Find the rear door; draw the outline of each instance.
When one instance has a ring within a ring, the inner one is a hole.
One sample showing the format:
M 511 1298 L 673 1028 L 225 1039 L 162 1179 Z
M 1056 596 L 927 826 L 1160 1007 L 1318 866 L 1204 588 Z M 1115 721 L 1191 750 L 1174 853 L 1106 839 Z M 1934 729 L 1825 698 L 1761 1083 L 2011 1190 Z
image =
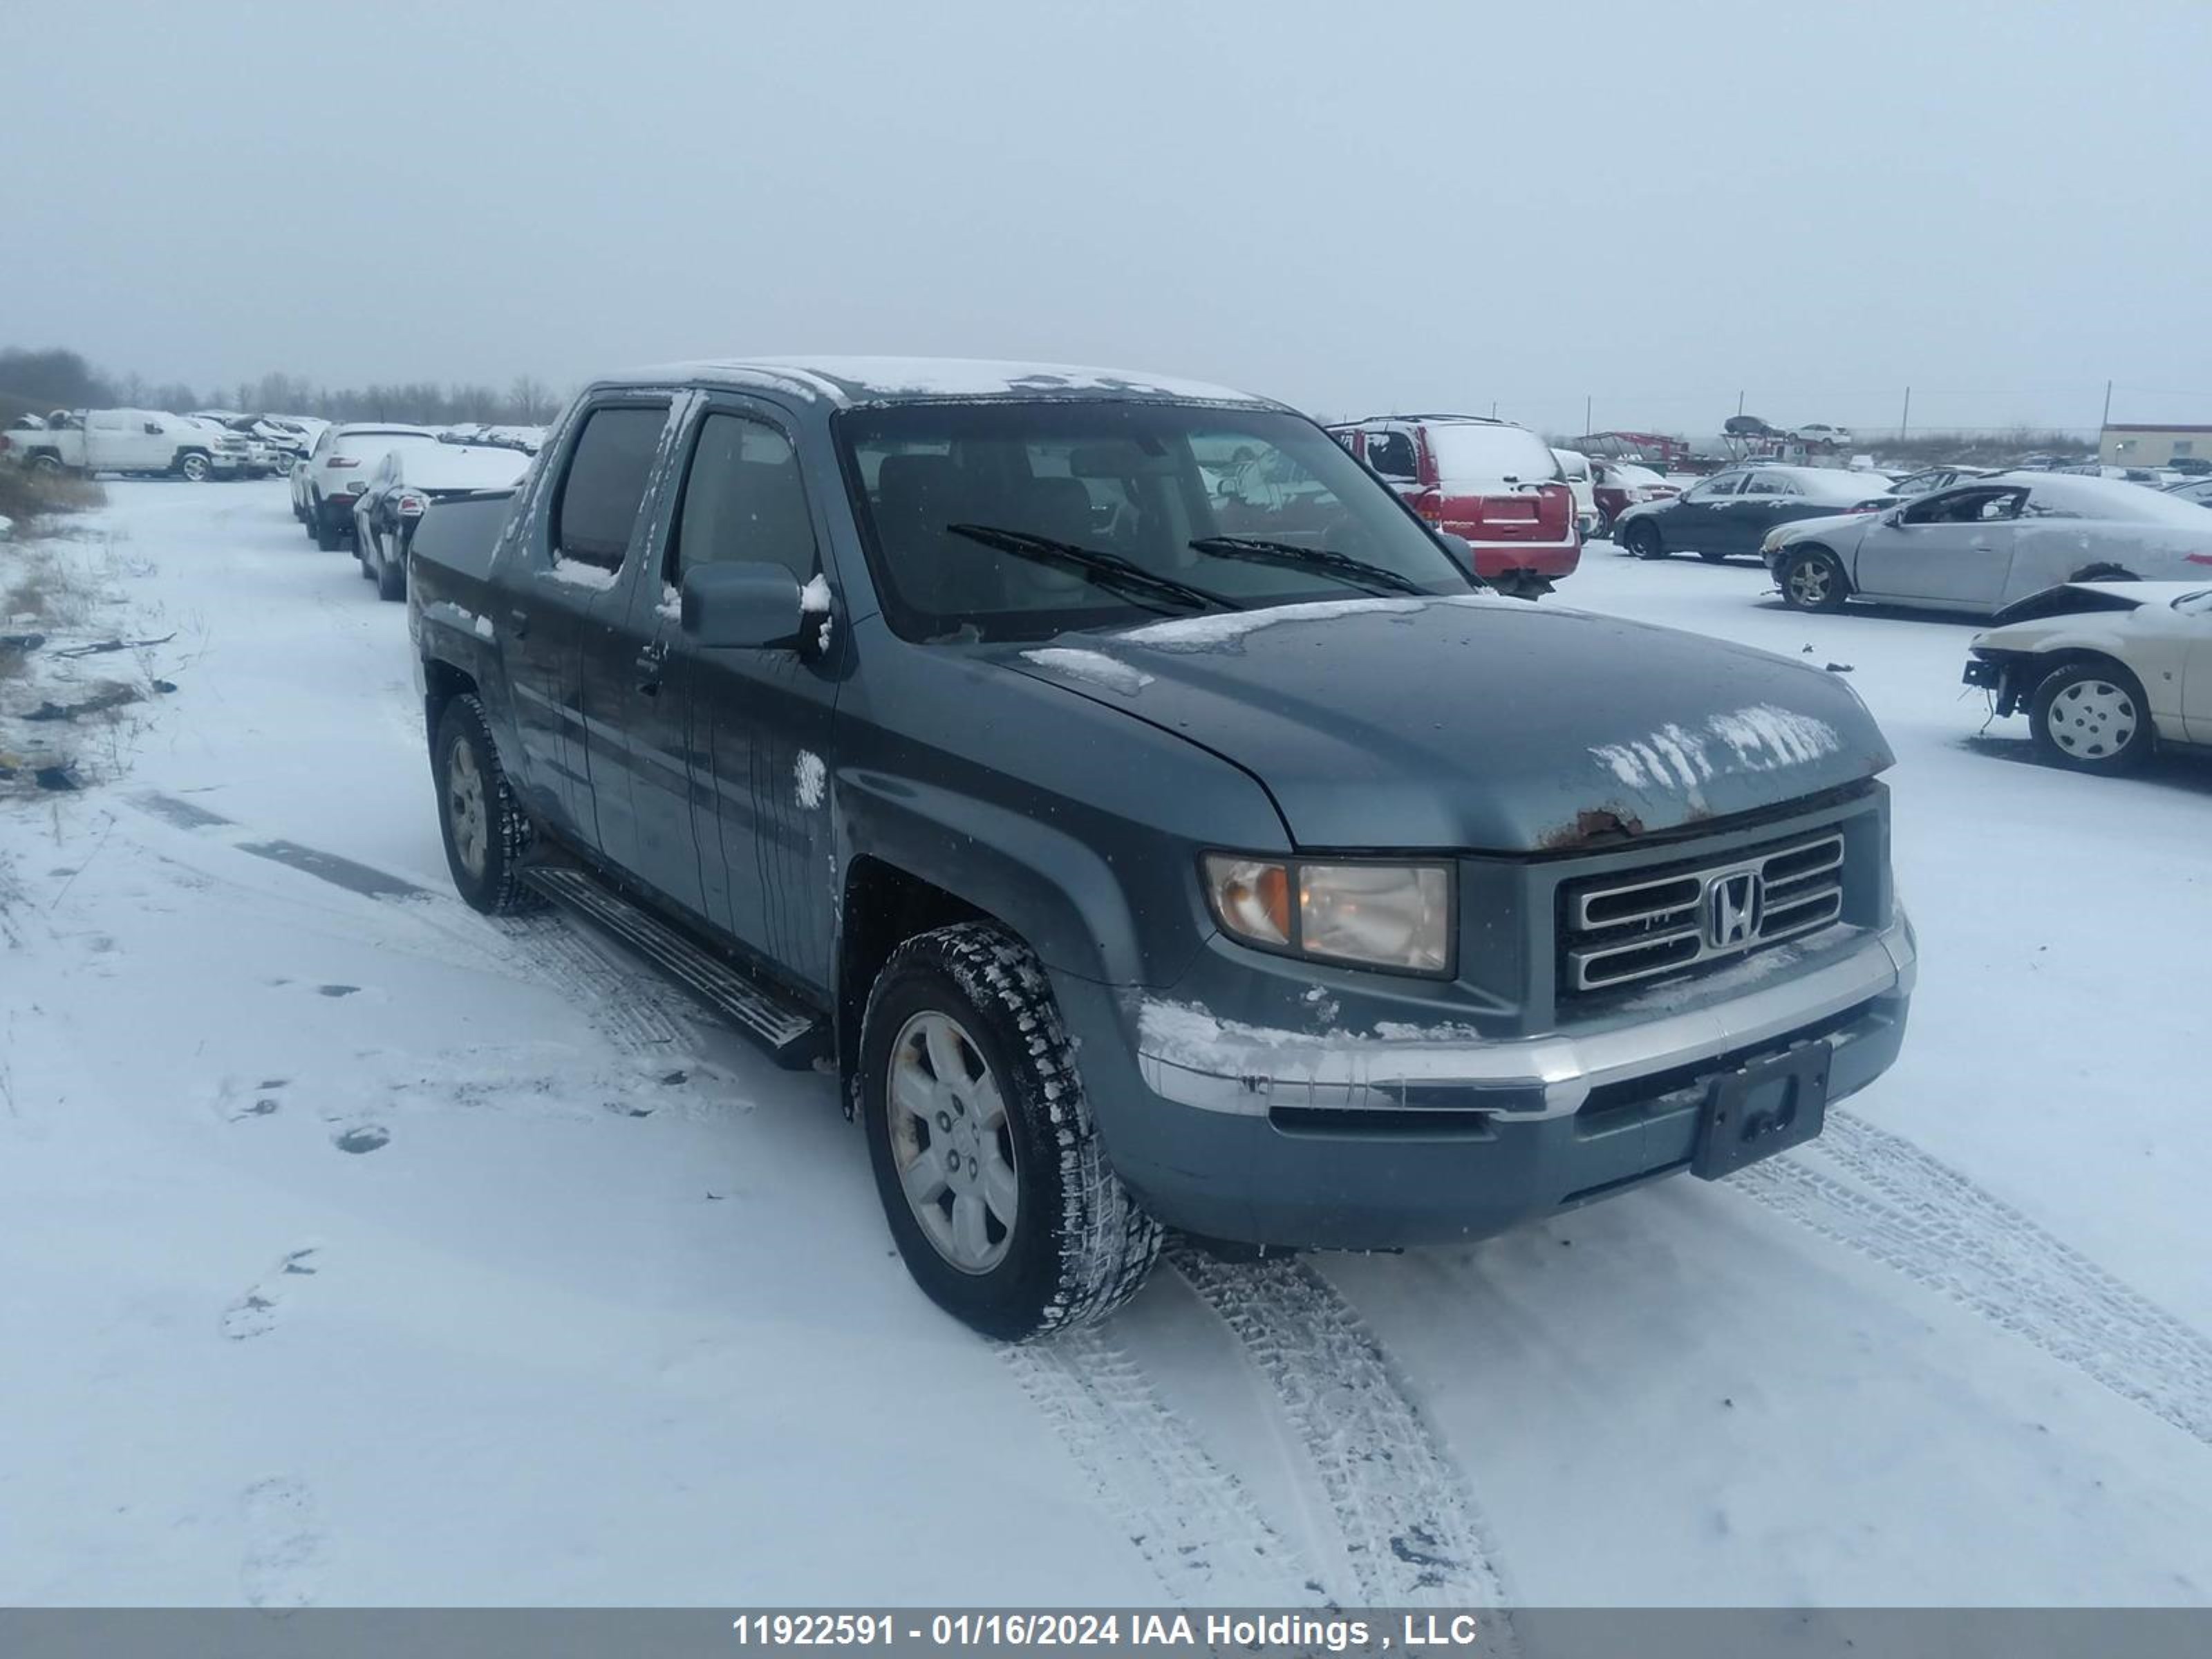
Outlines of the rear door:
M 507 591 L 508 616 L 495 618 L 509 642 L 506 654 L 532 807 L 569 839 L 626 869 L 618 855 L 635 839 L 625 769 L 606 746 L 616 736 L 604 724 L 594 729 L 586 702 L 583 651 L 587 622 L 602 643 L 611 619 L 621 617 L 621 573 L 641 555 L 647 492 L 671 412 L 669 397 L 611 395 L 580 413 L 555 460 L 547 511 L 533 515 L 524 567 Z M 595 785 L 594 758 L 607 786 L 603 796 Z
M 1909 501 L 1897 514 L 1870 525 L 1860 541 L 1852 574 L 1855 586 L 1866 596 L 1923 601 L 1965 609 L 1995 611 L 2005 599 L 2008 576 L 2014 561 L 2018 516 L 2027 491 L 2015 487 L 1977 485 L 1936 492 Z
M 1756 553 L 1767 532 L 1778 523 L 1828 509 L 1811 507 L 1787 473 L 1771 467 L 1752 471 L 1729 508 L 1717 513 L 1715 528 L 1699 550 L 1719 556 Z

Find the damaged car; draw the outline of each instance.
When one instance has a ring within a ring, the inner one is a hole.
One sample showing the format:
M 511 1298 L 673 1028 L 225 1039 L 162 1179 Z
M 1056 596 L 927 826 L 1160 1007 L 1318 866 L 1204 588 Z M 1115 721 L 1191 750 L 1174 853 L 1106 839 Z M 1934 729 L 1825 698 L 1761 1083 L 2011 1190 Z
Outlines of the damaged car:
M 2037 753 L 2051 764 L 2087 772 L 2117 773 L 2133 769 L 2159 748 L 2212 752 L 2212 580 L 2192 582 L 2095 582 L 2067 584 L 2032 597 L 2003 612 L 1998 626 L 1975 636 L 1963 678 L 1990 693 L 1993 719 L 2027 712 Z
M 413 541 L 407 599 L 438 822 L 458 891 L 485 913 L 557 902 L 641 955 L 787 1064 L 834 1069 L 865 1143 L 892 1241 L 923 1291 L 982 1333 L 1019 1340 L 1100 1318 L 1136 1291 L 1170 1227 L 1210 1248 L 1376 1249 L 1470 1240 L 1682 1173 L 1714 1179 L 1820 1134 L 1827 1107 L 1874 1082 L 1899 1053 L 1917 949 L 1891 880 L 1887 744 L 1849 685 L 1789 659 L 1630 621 L 1520 603 L 1483 590 L 1465 552 L 1307 416 L 1265 398 L 1144 374 L 1010 363 L 771 359 L 696 363 L 605 378 L 579 393 L 516 490 L 431 504 Z M 1222 490 L 1221 457 L 1277 487 Z
M 1832 517 L 1779 526 L 1766 535 L 1759 550 L 1787 605 L 1800 610 L 1836 611 L 1852 600 L 1987 617 L 2057 584 L 2106 580 L 2186 580 L 2212 574 L 2212 520 L 2190 501 L 2123 482 L 2065 473 L 2021 471 L 2001 474 L 1919 496 L 1878 514 Z

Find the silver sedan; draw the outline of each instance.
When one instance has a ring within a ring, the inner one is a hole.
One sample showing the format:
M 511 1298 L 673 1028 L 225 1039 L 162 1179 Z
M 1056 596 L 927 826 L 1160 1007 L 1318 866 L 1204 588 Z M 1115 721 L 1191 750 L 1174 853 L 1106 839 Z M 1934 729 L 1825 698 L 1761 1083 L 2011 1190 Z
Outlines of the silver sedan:
M 1759 549 L 1788 605 L 1799 609 L 1835 611 L 1852 599 L 1984 616 L 2057 584 L 2083 580 L 2186 580 L 2212 576 L 2212 519 L 2203 507 L 2133 483 L 2076 475 L 2014 471 L 1932 492 L 1881 514 L 1802 520 L 1773 529 Z

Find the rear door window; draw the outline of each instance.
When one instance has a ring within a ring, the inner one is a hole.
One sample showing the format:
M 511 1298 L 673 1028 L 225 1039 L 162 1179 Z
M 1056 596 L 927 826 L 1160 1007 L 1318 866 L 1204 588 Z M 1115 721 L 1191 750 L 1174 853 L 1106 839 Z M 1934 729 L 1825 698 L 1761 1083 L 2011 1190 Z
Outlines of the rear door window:
M 1796 494 L 1796 489 L 1785 475 L 1769 471 L 1754 473 L 1745 483 L 1741 493 L 1747 495 L 1786 496 Z
M 1409 434 L 1401 429 L 1380 432 L 1368 432 L 1364 436 L 1365 457 L 1371 467 L 1382 477 L 1400 481 L 1414 481 L 1419 475 L 1415 448 Z
M 666 405 L 617 405 L 591 411 L 575 442 L 554 507 L 551 540 L 556 557 L 611 571 L 619 569 L 640 514 L 666 415 Z
M 687 472 L 667 574 L 679 582 L 684 569 L 710 562 L 770 562 L 782 565 L 803 583 L 817 571 L 818 559 L 796 450 L 784 433 L 762 421 L 714 411 L 702 421 Z

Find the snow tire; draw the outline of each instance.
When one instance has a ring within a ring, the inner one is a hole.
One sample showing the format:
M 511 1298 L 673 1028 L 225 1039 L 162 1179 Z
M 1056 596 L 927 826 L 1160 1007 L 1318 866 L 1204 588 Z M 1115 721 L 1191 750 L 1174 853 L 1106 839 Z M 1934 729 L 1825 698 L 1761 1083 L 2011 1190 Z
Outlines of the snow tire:
M 899 946 L 873 983 L 863 1021 L 855 1092 L 882 1202 L 896 1243 L 916 1283 L 940 1307 L 987 1336 L 1017 1342 L 1098 1322 L 1127 1300 L 1142 1284 L 1158 1255 L 1163 1232 L 1109 1168 L 1044 970 L 1025 945 L 993 925 L 970 922 L 924 933 Z M 945 1259 L 924 1232 L 902 1185 L 892 1139 L 890 1078 L 899 1035 L 916 1016 L 933 1012 L 951 1017 L 969 1037 L 1003 1096 L 1020 1196 L 1010 1246 L 995 1266 L 982 1273 L 963 1272 Z

